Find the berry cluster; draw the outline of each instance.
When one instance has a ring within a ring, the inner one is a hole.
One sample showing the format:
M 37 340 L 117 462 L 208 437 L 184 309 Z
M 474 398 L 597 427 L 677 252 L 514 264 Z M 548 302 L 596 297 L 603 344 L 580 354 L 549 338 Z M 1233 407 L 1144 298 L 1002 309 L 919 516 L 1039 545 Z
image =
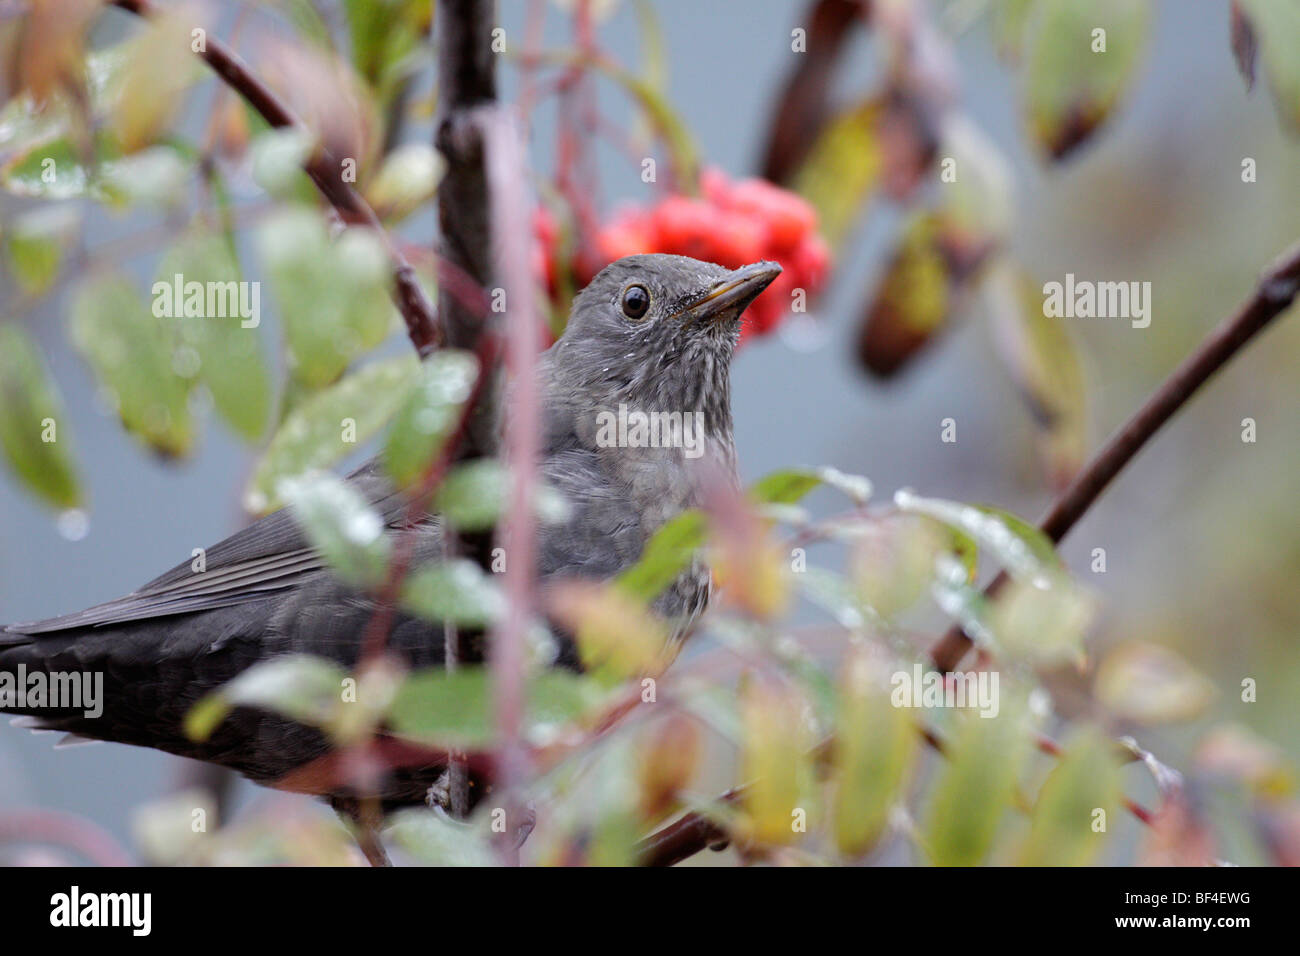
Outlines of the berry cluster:
M 604 264 L 627 255 L 658 252 L 685 255 L 733 268 L 764 259 L 779 262 L 785 270 L 748 309 L 742 335 L 762 335 L 772 331 L 789 312 L 797 289 L 802 289 L 807 302 L 819 289 L 829 269 L 829 249 L 817 233 L 817 215 L 802 197 L 758 178 L 732 182 L 720 171 L 709 169 L 701 175 L 701 197 L 670 195 L 651 207 L 625 207 L 599 229 L 592 249 L 573 264 L 576 283 L 585 284 Z M 554 294 L 557 276 L 555 250 L 559 236 L 554 220 L 545 212 L 538 217 L 536 232 L 541 246 L 537 266 Z

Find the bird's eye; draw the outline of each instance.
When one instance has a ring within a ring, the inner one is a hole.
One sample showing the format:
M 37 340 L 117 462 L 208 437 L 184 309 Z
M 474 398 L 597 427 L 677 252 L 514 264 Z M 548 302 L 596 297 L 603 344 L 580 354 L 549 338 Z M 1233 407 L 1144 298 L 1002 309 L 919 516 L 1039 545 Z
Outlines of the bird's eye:
M 641 319 L 647 312 L 651 303 L 650 294 L 642 285 L 632 285 L 624 291 L 622 299 L 622 310 L 629 319 Z

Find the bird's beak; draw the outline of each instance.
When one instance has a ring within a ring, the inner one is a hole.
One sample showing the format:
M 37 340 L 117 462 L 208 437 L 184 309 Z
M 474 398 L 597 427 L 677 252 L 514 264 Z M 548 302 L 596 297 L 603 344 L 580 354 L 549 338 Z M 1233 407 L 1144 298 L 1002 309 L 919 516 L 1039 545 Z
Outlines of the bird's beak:
M 726 317 L 738 317 L 751 302 L 784 270 L 776 262 L 762 261 L 736 269 L 716 282 L 710 289 L 686 308 L 676 316 L 691 321 L 714 322 Z

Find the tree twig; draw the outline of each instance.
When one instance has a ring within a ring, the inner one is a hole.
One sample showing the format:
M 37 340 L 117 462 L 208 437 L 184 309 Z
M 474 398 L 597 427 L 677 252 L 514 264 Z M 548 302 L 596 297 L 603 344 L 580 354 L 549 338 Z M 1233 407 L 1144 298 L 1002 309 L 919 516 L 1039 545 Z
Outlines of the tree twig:
M 1186 401 L 1252 338 L 1292 304 L 1300 288 L 1300 242 L 1277 259 L 1263 272 L 1251 297 L 1235 313 L 1222 321 L 1090 460 L 1066 490 L 1053 503 L 1038 525 L 1054 543 L 1062 540 L 1117 475 L 1157 431 L 1181 408 Z M 956 625 L 931 650 L 931 659 L 937 671 L 952 671 L 972 646 L 972 640 Z M 995 593 L 1007 579 L 1004 571 L 989 585 L 986 593 Z
M 314 151 L 303 167 L 324 197 L 346 223 L 369 227 L 383 244 L 393 266 L 393 298 L 406 324 L 408 335 L 422 358 L 440 345 L 440 331 L 431 303 L 416 279 L 415 271 L 384 228 L 377 215 L 362 196 L 341 178 L 341 164 L 322 146 Z M 303 128 L 303 124 L 269 87 L 253 74 L 241 58 L 217 39 L 207 37 L 204 51 L 198 53 L 227 85 L 236 91 L 274 128 Z M 159 10 L 151 0 L 109 0 L 113 5 L 144 18 L 155 16 Z

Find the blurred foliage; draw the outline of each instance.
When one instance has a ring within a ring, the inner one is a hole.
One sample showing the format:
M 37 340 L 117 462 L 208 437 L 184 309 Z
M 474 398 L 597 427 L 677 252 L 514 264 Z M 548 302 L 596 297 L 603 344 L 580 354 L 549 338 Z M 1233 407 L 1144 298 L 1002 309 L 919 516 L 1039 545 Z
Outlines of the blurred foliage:
M 646 833 L 687 811 L 724 823 L 740 861 L 1085 864 L 1125 855 L 1115 832 L 1147 862 L 1300 862 L 1295 741 L 1272 744 L 1258 732 L 1292 719 L 1273 689 L 1253 730 L 1213 712 L 1225 691 L 1201 672 L 1235 647 L 1177 649 L 1177 634 L 1208 617 L 1294 683 L 1295 603 L 1254 609 L 1218 596 L 1293 591 L 1300 533 L 1288 495 L 1265 516 L 1229 481 L 1182 503 L 1222 541 L 1250 540 L 1254 562 L 1191 553 L 1173 570 L 1188 595 L 1160 624 L 1111 627 L 1050 542 L 1026 520 L 1001 508 L 904 493 L 875 504 L 867 479 L 828 469 L 789 468 L 667 523 L 616 582 L 557 587 L 526 629 L 525 790 L 547 812 L 523 850 L 529 863 L 633 863 Z M 325 472 L 373 441 L 407 504 L 427 493 L 441 518 L 463 532 L 490 531 L 505 510 L 510 475 L 494 460 L 447 466 L 443 459 L 480 370 L 470 355 L 444 350 L 425 363 L 381 351 L 396 329 L 386 243 L 327 209 L 301 167 L 322 146 L 355 164 L 355 186 L 392 230 L 430 215 L 444 160 L 405 133 L 437 107 L 429 61 L 434 0 L 342 0 L 335 18 L 308 0 L 279 0 L 247 14 L 276 35 L 253 64 L 304 120 L 304 130 L 274 130 L 228 93 L 213 98 L 206 128 L 186 122 L 217 81 L 190 53 L 190 12 L 177 9 L 104 44 L 99 3 L 60 0 L 0 20 L 0 181 L 6 298 L 0 302 L 0 445 L 9 468 L 34 496 L 60 510 L 84 506 L 88 493 L 57 383 L 24 314 L 49 297 L 63 297 L 70 339 L 121 426 L 153 454 L 182 460 L 202 441 L 204 403 L 259 456 L 243 500 L 254 514 L 287 505 L 315 550 L 338 576 L 423 618 L 473 632 L 496 625 L 509 607 L 495 576 L 464 556 L 417 562 L 395 581 L 400 532 L 357 488 Z M 1087 346 L 1042 309 L 1024 236 L 1040 226 L 1018 215 L 1005 150 L 961 111 L 951 42 L 918 2 L 880 3 L 874 18 L 822 0 L 806 8 L 821 55 L 797 59 L 772 122 L 767 175 L 803 194 L 839 254 L 884 200 L 903 212 L 881 275 L 859 295 L 858 360 L 885 379 L 932 351 L 973 301 L 982 302 L 1005 377 L 1030 413 L 1040 454 L 1039 485 L 1064 486 L 1085 461 L 1091 405 Z M 409 674 L 383 656 L 350 673 L 315 657 L 287 656 L 255 666 L 192 709 L 187 731 L 206 738 L 236 706 L 273 711 L 318 728 L 343 752 L 394 739 L 480 766 L 501 743 L 492 674 L 480 665 Z M 1017 86 L 1025 136 L 1042 163 L 1076 162 L 1117 119 L 1145 67 L 1152 34 L 1147 0 L 1006 0 L 975 6 Z M 340 828 L 271 813 L 224 826 L 195 828 L 203 796 L 181 793 L 140 811 L 135 834 L 143 858 L 156 863 L 344 863 L 357 859 Z M 635 72 L 592 45 L 541 51 L 519 67 L 614 84 L 630 102 L 629 142 L 666 158 L 671 189 L 690 196 L 701 188 L 697 145 L 665 90 L 669 58 L 650 2 L 635 4 L 645 63 Z M 1290 4 L 1237 0 L 1231 6 L 1231 48 L 1249 84 L 1261 72 L 1284 125 L 1300 126 L 1299 18 Z M 388 832 L 405 859 L 448 866 L 495 863 L 506 831 L 493 800 L 480 800 L 464 820 L 427 810 L 403 811 Z M 654 600 L 682 570 L 708 563 L 719 595 L 682 657 Z M 937 622 L 961 624 L 977 641 L 968 679 L 993 681 L 993 699 L 947 704 L 962 676 L 924 675 L 925 649 Z M 580 250 L 597 219 L 573 139 L 561 137 L 556 172 L 538 185 L 564 209 L 564 242 Z M 859 30 L 878 37 L 884 73 L 876 86 L 833 102 L 828 77 Z M 1187 774 L 1229 808 L 1191 802 L 1173 773 L 1124 734 L 1171 740 L 1190 725 Z M 206 312 L 214 286 L 232 295 L 252 276 L 266 277 L 276 320 Z M 84 246 L 84 221 L 100 213 L 163 223 L 123 249 Z M 547 615 L 575 635 L 582 673 L 557 669 Z M 1139 841 L 1126 814 L 1127 793 L 1154 794 L 1154 824 Z M 1187 327 L 1161 331 L 1160 367 L 1195 336 Z M 123 264 L 142 255 L 151 261 L 152 307 Z M 844 509 L 822 520 L 802 503 L 812 493 L 843 499 Z M 1132 216 L 1149 217 L 1156 184 L 1136 182 Z M 1291 372 L 1281 351 L 1260 361 L 1273 377 Z M 1204 263 L 1172 247 L 1171 260 L 1189 275 Z M 1000 570 L 1011 582 L 991 597 L 978 586 Z M 539 521 L 564 505 L 539 489 Z M 434 285 L 433 256 L 418 257 L 422 282 Z M 1135 395 L 1105 396 L 1116 419 Z M 1063 745 L 1048 738 L 1069 718 Z M 716 800 L 720 777 L 736 790 Z

